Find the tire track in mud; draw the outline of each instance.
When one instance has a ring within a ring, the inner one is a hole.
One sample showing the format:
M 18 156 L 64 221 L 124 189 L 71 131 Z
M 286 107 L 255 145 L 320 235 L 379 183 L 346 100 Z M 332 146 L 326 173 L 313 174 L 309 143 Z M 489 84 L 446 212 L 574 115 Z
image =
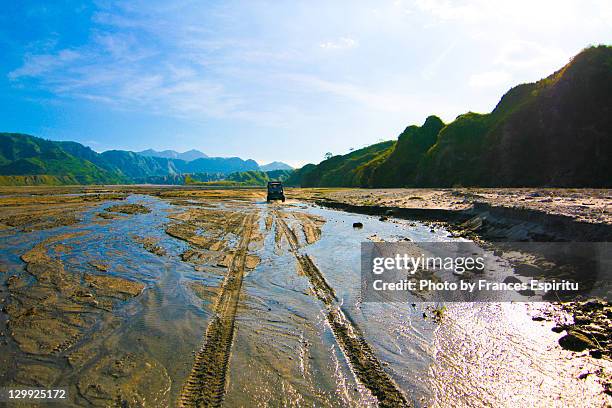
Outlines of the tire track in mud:
M 346 317 L 337 303 L 338 299 L 333 289 L 308 255 L 299 252 L 300 248 L 299 242 L 295 234 L 287 224 L 278 210 L 274 210 L 275 219 L 289 243 L 290 250 L 297 259 L 299 268 L 307 276 L 316 295 L 324 303 L 326 310 L 326 318 L 342 350 L 349 361 L 352 369 L 357 378 L 377 399 L 380 407 L 407 407 L 411 406 L 401 390 L 393 380 L 384 370 L 371 347 L 365 340 L 358 327 Z
M 230 264 L 214 309 L 215 314 L 207 328 L 203 345 L 196 355 L 192 370 L 184 385 L 178 403 L 178 407 L 218 407 L 222 404 L 225 392 L 226 380 L 235 328 L 235 319 L 246 266 L 248 249 L 255 222 L 256 214 L 252 213 L 245 216 L 243 223 L 241 238 Z

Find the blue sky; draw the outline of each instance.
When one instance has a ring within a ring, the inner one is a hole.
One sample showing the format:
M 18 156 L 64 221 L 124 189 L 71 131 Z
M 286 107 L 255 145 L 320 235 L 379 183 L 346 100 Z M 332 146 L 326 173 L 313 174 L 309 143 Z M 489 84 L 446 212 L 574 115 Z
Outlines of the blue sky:
M 0 21 L 0 107 L 0 131 L 21 132 L 56 140 L 75 140 L 100 151 L 111 149 L 143 150 L 147 148 L 185 150 L 195 148 L 215 156 L 238 156 L 264 163 L 277 159 L 295 165 L 320 161 L 325 152 L 341 153 L 379 141 L 393 139 L 408 125 L 422 123 L 428 114 L 437 114 L 446 122 L 467 111 L 489 112 L 508 88 L 518 83 L 538 80 L 564 65 L 570 57 L 589 44 L 612 44 L 612 1 L 453 1 L 431 0 L 403 1 L 222 1 L 107 1 L 21 1 L 4 3 Z

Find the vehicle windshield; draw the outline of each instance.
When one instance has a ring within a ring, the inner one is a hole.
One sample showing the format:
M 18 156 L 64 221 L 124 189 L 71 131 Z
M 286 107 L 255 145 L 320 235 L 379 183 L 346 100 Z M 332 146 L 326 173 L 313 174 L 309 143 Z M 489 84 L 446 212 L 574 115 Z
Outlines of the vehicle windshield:
M 268 185 L 268 191 L 278 192 L 282 191 L 282 185 L 280 184 L 272 184 Z

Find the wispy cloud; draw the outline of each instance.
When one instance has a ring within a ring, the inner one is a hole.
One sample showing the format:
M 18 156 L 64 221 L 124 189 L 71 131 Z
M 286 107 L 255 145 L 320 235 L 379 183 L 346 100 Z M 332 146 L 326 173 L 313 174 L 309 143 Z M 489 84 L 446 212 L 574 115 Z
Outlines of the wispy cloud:
M 416 7 L 422 11 L 426 11 L 439 18 L 445 20 L 453 20 L 476 21 L 482 18 L 486 12 L 482 12 L 487 8 L 487 1 L 465 1 L 453 2 L 446 0 L 416 0 L 414 3 Z
M 365 86 L 347 82 L 326 80 L 314 76 L 302 75 L 287 75 L 282 78 L 300 86 L 298 88 L 308 89 L 312 92 L 316 92 L 343 98 L 346 101 L 357 103 L 370 109 L 378 111 L 397 112 L 406 112 L 415 108 L 418 104 L 416 100 L 412 95 L 400 92 L 396 93 L 390 92 L 384 89 L 371 89 Z
M 143 45 L 134 35 L 116 34 L 109 32 L 98 32 L 92 38 L 91 42 L 75 49 L 61 49 L 51 53 L 26 55 L 23 65 L 8 74 L 9 79 L 14 82 L 35 80 L 41 86 L 61 97 L 78 98 L 110 104 L 121 109 L 145 109 L 151 112 L 197 119 L 214 118 L 249 118 L 256 121 L 260 119 L 270 125 L 269 113 L 258 115 L 256 111 L 249 110 L 243 97 L 228 90 L 222 81 L 218 80 L 216 73 L 206 69 L 199 55 L 193 49 L 170 51 Z M 207 53 L 207 49 L 201 48 L 202 53 Z
M 556 47 L 545 47 L 535 42 L 524 40 L 510 40 L 501 46 L 498 54 L 493 63 L 512 68 L 537 70 L 541 72 L 547 72 L 554 69 L 567 62 L 567 57 L 564 51 Z
M 398 0 L 386 2 L 353 2 L 350 7 L 338 2 L 259 2 L 239 1 L 209 2 L 149 0 L 96 0 L 84 14 L 74 14 L 74 8 L 60 5 L 34 13 L 20 12 L 4 21 L 14 22 L 0 29 L 0 44 L 7 52 L 2 62 L 5 90 L 13 97 L 61 110 L 120 118 L 115 127 L 130 135 L 132 123 L 124 118 L 147 116 L 153 134 L 165 126 L 166 135 L 182 125 L 183 135 L 209 133 L 239 140 L 231 148 L 257 149 L 261 146 L 250 138 L 287 138 L 285 150 L 296 149 L 293 161 L 310 151 L 311 159 L 322 157 L 318 143 L 336 151 L 390 137 L 410 123 L 420 123 L 428 114 L 440 114 L 446 121 L 468 110 L 489 111 L 512 84 L 537 80 L 561 67 L 580 49 L 592 43 L 610 42 L 612 29 L 612 2 L 603 0 L 456 0 Z M 105 143 L 108 125 L 98 124 L 99 132 L 86 137 Z M 25 26 L 31 29 L 26 37 L 13 34 Z M 262 146 L 261 157 L 271 154 Z M 71 18 L 80 18 L 73 28 Z
M 333 41 L 327 41 L 319 44 L 319 47 L 323 49 L 331 50 L 344 49 L 348 49 L 355 48 L 359 46 L 359 42 L 352 38 L 346 37 L 342 37 L 338 39 Z
M 64 49 L 55 54 L 27 54 L 24 59 L 24 64 L 20 67 L 8 73 L 9 79 L 16 80 L 22 77 L 37 77 L 45 75 L 55 70 L 60 69 L 71 63 L 79 60 L 82 56 L 79 52 L 68 49 Z
M 272 47 L 246 36 L 221 35 L 201 22 L 214 11 L 195 8 L 182 1 L 169 6 L 161 2 L 143 2 L 137 7 L 111 1 L 93 14 L 93 27 L 89 36 L 81 45 L 68 48 L 57 48 L 57 42 L 47 44 L 43 52 L 35 50 L 24 56 L 22 65 L 8 73 L 8 79 L 17 85 L 37 86 L 62 98 L 82 99 L 110 105 L 121 110 L 142 110 L 163 115 L 200 121 L 212 119 L 238 119 L 265 126 L 284 126 L 298 115 L 296 110 L 277 100 L 269 99 L 262 103 L 258 84 L 276 65 L 293 64 L 301 58 L 298 51 L 285 47 Z M 341 39 L 342 46 L 357 46 L 353 40 Z
M 491 38 L 508 40 L 508 36 L 539 39 L 545 34 L 554 32 L 561 38 L 567 35 L 576 35 L 580 31 L 609 30 L 612 26 L 612 2 L 605 0 L 585 0 L 581 1 L 571 0 L 516 0 L 512 1 L 498 0 L 416 0 L 407 6 L 402 3 L 402 7 L 434 17 L 440 23 L 462 25 L 472 30 L 472 34 L 486 35 Z M 609 41 L 609 37 L 601 40 Z

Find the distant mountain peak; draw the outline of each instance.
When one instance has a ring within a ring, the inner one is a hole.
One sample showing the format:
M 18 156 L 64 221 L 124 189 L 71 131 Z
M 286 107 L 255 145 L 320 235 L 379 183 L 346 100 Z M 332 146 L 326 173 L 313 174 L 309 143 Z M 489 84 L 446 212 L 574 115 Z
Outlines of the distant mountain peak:
M 190 161 L 201 158 L 208 158 L 209 156 L 204 153 L 200 151 L 195 149 L 192 149 L 179 154 L 178 158 L 186 161 Z
M 262 165 L 259 166 L 262 171 L 287 170 L 293 170 L 293 167 L 285 163 L 277 161 L 275 161 L 268 164 Z
M 173 150 L 169 150 L 157 151 L 153 149 L 148 149 L 136 153 L 144 156 L 165 158 L 172 159 L 178 159 L 186 161 L 192 161 L 201 158 L 207 158 L 208 156 L 204 153 L 198 150 L 194 149 L 189 150 L 182 153 Z

